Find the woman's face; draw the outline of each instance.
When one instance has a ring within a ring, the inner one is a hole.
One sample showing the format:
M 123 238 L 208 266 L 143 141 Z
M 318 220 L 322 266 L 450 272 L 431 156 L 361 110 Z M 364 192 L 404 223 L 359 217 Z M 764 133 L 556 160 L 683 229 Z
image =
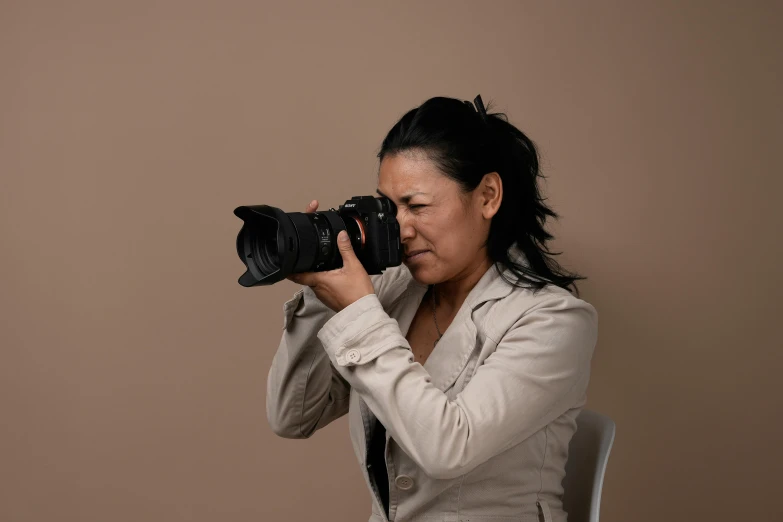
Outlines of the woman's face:
M 380 166 L 378 186 L 378 192 L 392 200 L 397 207 L 397 219 L 399 223 L 403 262 L 417 281 L 423 284 L 433 284 L 456 279 L 470 273 L 487 260 L 487 255 L 484 245 L 488 236 L 492 216 L 496 211 L 491 200 L 487 205 L 487 193 L 484 181 L 472 193 L 462 194 L 458 184 L 443 174 L 424 153 L 413 151 L 385 157 Z M 499 206 L 499 199 L 494 206 Z

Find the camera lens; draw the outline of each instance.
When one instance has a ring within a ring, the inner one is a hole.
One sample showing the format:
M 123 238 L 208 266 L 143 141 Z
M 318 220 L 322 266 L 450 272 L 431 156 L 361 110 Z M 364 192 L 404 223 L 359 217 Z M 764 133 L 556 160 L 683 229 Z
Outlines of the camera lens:
M 244 286 L 267 285 L 280 281 L 290 274 L 336 268 L 334 258 L 339 255 L 336 245 L 336 235 L 346 227 L 337 212 L 331 211 L 313 213 L 285 212 L 278 208 L 265 205 L 237 207 L 233 213 L 244 221 L 242 229 L 238 235 L 236 244 L 239 257 L 247 267 L 247 271 L 240 277 L 239 283 Z
M 236 240 L 237 254 L 248 269 L 239 279 L 239 283 L 244 286 L 269 285 L 279 281 L 294 273 L 333 270 L 342 266 L 342 257 L 337 246 L 337 236 L 343 229 L 347 232 L 355 253 L 369 273 L 376 274 L 389 266 L 396 266 L 402 263 L 397 256 L 388 254 L 399 250 L 399 229 L 394 218 L 381 220 L 382 214 L 391 212 L 393 205 L 371 196 L 361 196 L 350 200 L 339 211 L 331 210 L 312 213 L 291 212 L 287 213 L 276 207 L 262 205 L 237 207 L 233 213 L 245 222 Z

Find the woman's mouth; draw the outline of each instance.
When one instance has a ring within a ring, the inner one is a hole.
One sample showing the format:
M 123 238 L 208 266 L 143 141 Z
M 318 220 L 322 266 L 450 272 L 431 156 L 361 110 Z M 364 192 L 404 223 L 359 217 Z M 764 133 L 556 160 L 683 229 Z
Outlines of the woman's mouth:
M 406 254 L 405 259 L 409 262 L 416 261 L 420 259 L 430 251 L 427 250 L 420 250 L 412 252 L 412 254 Z

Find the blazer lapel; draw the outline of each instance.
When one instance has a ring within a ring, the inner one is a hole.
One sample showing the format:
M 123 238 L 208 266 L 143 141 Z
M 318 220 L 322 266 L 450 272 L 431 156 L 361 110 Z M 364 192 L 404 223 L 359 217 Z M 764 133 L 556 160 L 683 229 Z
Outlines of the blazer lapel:
M 468 295 L 451 323 L 425 362 L 424 367 L 431 376 L 433 385 L 444 392 L 453 385 L 457 378 L 463 371 L 477 345 L 478 340 L 477 335 L 478 331 L 476 323 L 473 317 L 474 312 L 482 303 L 494 299 L 498 299 L 510 293 L 511 288 L 501 280 L 496 269 L 493 264 L 486 272 Z

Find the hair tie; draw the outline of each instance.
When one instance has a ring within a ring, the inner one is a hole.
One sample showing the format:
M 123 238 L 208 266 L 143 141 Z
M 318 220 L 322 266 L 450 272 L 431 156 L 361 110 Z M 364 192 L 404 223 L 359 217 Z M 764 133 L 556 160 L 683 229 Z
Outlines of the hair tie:
M 487 115 L 486 110 L 483 103 L 480 95 L 477 95 L 473 103 L 475 107 L 477 112 L 481 115 L 482 119 L 486 121 L 487 119 Z
M 482 120 L 486 123 L 488 119 L 487 114 L 480 95 L 478 95 L 474 100 L 473 104 L 468 101 L 464 101 L 464 105 L 465 104 L 479 114 Z

